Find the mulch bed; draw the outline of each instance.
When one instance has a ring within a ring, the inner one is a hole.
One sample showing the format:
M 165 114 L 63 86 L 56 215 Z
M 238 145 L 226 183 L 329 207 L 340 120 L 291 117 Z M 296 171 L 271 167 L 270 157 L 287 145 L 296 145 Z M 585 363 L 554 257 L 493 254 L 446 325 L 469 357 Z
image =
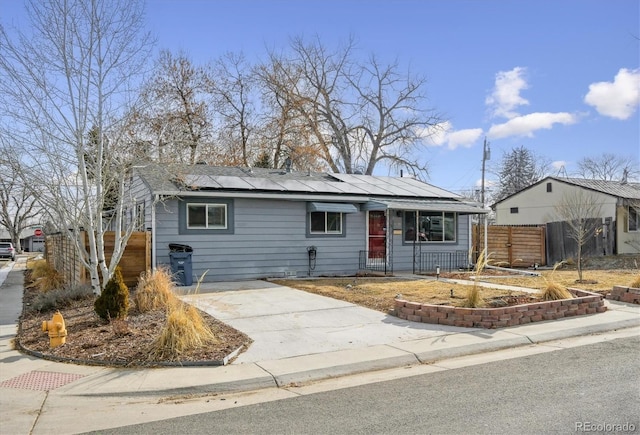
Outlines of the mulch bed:
M 252 341 L 248 336 L 201 311 L 203 319 L 218 339 L 218 343 L 186 351 L 174 358 L 160 358 L 152 356 L 151 351 L 153 343 L 160 334 L 166 322 L 166 310 L 162 309 L 143 313 L 138 312 L 135 308 L 131 309 L 126 319 L 108 322 L 100 318 L 94 311 L 94 297 L 72 302 L 63 307 L 58 307 L 65 321 L 67 332 L 66 343 L 50 350 L 48 333 L 42 331 L 42 323 L 51 319 L 55 311 L 41 312 L 29 312 L 29 304 L 38 290 L 25 286 L 23 314 L 20 319 L 16 345 L 21 350 L 47 358 L 93 364 L 134 367 L 139 366 L 184 365 L 196 364 L 200 365 L 217 364 L 238 349 L 245 350 Z

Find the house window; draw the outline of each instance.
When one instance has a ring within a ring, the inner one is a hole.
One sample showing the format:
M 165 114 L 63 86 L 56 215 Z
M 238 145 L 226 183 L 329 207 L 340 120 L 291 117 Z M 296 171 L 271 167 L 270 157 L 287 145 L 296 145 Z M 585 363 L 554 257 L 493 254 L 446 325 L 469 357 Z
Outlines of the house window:
M 310 234 L 342 234 L 343 213 L 335 212 L 310 212 Z
M 519 212 L 519 208 L 517 207 L 511 207 L 510 209 L 510 213 L 513 214 L 518 214 Z
M 234 220 L 234 212 L 235 208 L 233 199 L 223 198 L 202 198 L 186 197 L 178 200 L 178 234 L 185 235 L 191 235 L 234 234 L 235 230 Z
M 548 192 L 552 192 L 552 183 L 550 182 L 549 181 L 546 185 L 546 191 Z
M 187 206 L 187 229 L 227 229 L 227 204 L 207 204 L 189 203 Z
M 640 231 L 640 213 L 637 209 L 633 207 L 629 207 L 628 220 L 628 230 L 631 232 Z
M 425 241 L 428 242 L 456 242 L 456 218 L 455 213 L 451 212 L 415 211 L 404 211 L 404 241 L 409 243 Z

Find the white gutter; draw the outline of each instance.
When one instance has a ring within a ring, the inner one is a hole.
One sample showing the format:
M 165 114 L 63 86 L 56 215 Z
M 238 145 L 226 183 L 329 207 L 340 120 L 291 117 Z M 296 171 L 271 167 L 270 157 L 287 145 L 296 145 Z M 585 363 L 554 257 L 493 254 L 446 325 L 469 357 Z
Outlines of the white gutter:
M 286 195 L 275 193 L 270 194 L 266 193 L 255 194 L 257 193 L 230 192 L 210 191 L 167 191 L 165 192 L 159 191 L 154 193 L 156 196 L 179 197 L 187 196 L 192 197 L 220 197 L 243 198 L 270 199 L 282 199 L 306 201 L 316 201 L 320 200 L 324 201 L 345 202 L 367 202 L 371 200 L 370 196 L 319 195 L 314 195 L 309 192 L 301 194 Z

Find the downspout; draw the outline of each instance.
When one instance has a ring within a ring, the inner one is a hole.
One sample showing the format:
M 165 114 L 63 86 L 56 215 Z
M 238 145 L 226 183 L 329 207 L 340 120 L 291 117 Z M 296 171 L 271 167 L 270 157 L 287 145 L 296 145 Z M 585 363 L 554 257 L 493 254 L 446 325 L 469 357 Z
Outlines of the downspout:
M 159 200 L 159 195 L 155 193 L 154 198 L 152 203 L 151 214 L 151 222 L 152 244 L 152 248 L 151 269 L 156 270 L 157 263 L 156 246 L 156 206 Z
M 468 248 L 467 250 L 468 252 L 467 267 L 472 264 L 473 254 L 473 232 L 472 227 L 473 229 L 472 220 L 472 215 L 468 214 L 467 216 L 468 228 Z

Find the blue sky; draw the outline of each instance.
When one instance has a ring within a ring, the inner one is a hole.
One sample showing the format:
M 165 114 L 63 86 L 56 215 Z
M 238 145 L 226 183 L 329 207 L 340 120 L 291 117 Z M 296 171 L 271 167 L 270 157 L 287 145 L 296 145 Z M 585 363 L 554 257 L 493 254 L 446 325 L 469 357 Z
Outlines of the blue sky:
M 636 0 L 445 0 L 361 0 L 261 0 L 147 0 L 147 26 L 157 37 L 157 49 L 185 50 L 195 63 L 205 63 L 229 51 L 242 52 L 253 61 L 265 56 L 266 48 L 285 48 L 291 35 L 318 36 L 327 46 L 334 47 L 351 36 L 355 37 L 359 53 L 363 58 L 372 53 L 387 61 L 398 60 L 401 65 L 427 78 L 428 107 L 437 110 L 447 121 L 447 132 L 428 145 L 418 158 L 430 162 L 430 183 L 452 191 L 467 190 L 478 184 L 481 177 L 482 145 L 485 135 L 491 144 L 492 164 L 498 163 L 503 152 L 522 145 L 553 162 L 558 172 L 563 165 L 569 175 L 576 169 L 575 163 L 584 156 L 594 157 L 606 152 L 640 159 L 640 1 Z M 0 0 L 0 18 L 5 24 L 21 17 L 21 2 L 17 0 Z

